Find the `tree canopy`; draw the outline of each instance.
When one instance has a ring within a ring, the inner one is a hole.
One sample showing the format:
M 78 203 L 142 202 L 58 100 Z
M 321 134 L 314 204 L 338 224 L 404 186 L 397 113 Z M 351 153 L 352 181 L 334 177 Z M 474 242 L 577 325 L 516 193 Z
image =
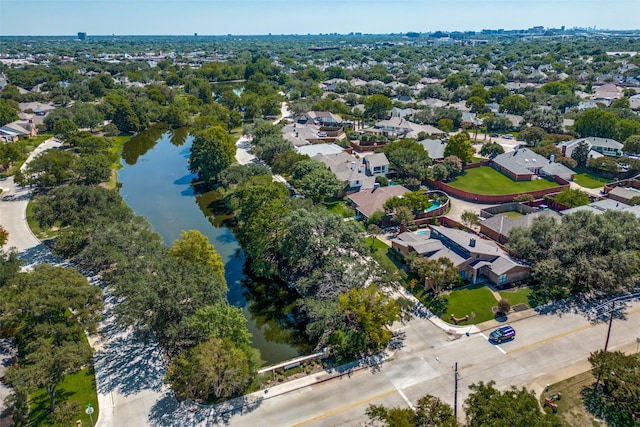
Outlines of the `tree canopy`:
M 510 234 L 508 248 L 518 256 L 532 263 L 532 275 L 543 287 L 553 294 L 560 295 L 593 292 L 612 293 L 630 289 L 640 273 L 640 261 L 637 252 L 640 247 L 640 220 L 631 214 L 609 210 L 600 215 L 596 215 L 584 210 L 564 216 L 561 223 L 557 223 L 551 218 L 536 218 L 530 228 L 514 228 Z

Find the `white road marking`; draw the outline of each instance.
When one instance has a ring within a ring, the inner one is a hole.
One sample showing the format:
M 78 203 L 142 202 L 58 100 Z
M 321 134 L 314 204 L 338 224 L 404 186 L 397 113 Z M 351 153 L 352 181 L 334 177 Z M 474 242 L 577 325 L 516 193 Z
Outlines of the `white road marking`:
M 397 391 L 399 394 L 405 401 L 412 410 L 416 410 L 410 401 L 402 391 L 403 390 L 398 389 Z
M 506 355 L 507 353 L 506 351 L 502 349 L 499 345 L 494 345 L 495 349 L 496 348 L 504 354 Z M 484 337 L 488 342 L 489 340 L 489 339 L 484 333 L 480 333 L 480 335 Z

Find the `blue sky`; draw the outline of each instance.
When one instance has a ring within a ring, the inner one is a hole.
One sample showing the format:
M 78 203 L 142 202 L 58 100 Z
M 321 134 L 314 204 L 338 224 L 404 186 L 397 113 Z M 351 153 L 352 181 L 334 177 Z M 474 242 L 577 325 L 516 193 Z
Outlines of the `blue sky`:
M 519 29 L 539 25 L 547 27 L 593 27 L 615 29 L 640 29 L 640 0 L 446 0 L 217 0 L 0 0 L 0 35 L 71 35 L 83 30 L 89 35 L 150 35 L 165 34 L 186 35 L 196 33 L 203 35 L 239 34 L 304 34 L 361 32 L 365 33 L 424 32 L 439 30 L 479 30 L 483 28 Z

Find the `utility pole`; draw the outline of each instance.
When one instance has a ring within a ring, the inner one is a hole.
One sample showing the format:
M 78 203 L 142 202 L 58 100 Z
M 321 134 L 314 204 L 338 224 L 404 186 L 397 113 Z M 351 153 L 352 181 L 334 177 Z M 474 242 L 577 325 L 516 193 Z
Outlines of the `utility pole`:
M 458 405 L 457 400 L 458 402 L 458 378 L 459 380 L 458 371 L 458 364 L 457 362 L 455 363 L 454 374 L 454 416 L 457 421 L 457 415 Z
M 614 315 L 615 307 L 615 301 L 612 301 L 609 323 L 608 328 L 604 351 L 607 352 L 612 324 Z

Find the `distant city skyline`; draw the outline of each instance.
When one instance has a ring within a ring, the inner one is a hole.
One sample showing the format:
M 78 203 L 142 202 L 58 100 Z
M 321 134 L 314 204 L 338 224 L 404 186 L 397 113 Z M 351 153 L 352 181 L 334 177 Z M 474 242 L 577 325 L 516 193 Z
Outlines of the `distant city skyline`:
M 203 35 L 317 34 L 358 32 L 365 33 L 391 33 L 449 31 L 478 31 L 482 29 L 522 29 L 538 26 L 559 28 L 588 27 L 620 30 L 640 28 L 640 0 L 634 0 L 478 0 L 396 0 L 327 0 L 320 2 L 305 0 L 108 0 L 1 0 L 0 5 L 0 36 L 19 35 L 75 35 L 79 32 L 86 32 L 88 37 L 92 35 L 188 35 L 196 33 Z

